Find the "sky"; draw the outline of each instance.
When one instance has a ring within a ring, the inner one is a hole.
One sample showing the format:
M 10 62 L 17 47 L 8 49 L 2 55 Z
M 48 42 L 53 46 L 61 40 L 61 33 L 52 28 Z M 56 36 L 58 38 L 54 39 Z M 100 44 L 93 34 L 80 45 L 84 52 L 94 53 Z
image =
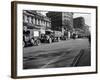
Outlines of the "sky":
M 40 13 L 46 16 L 47 11 L 37 11 Z
M 75 13 L 74 11 L 73 18 L 80 17 L 84 17 L 85 21 L 85 24 L 88 24 L 86 25 L 91 26 L 91 14 L 87 13 Z M 47 11 L 37 11 L 40 13 L 46 16 Z

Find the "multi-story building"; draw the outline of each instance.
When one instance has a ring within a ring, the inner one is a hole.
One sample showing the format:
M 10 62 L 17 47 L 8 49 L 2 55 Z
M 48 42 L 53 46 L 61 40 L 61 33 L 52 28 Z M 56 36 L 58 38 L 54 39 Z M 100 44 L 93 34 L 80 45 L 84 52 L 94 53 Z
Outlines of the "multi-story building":
M 74 27 L 74 28 L 78 28 L 83 29 L 85 24 L 85 19 L 82 17 L 78 17 L 73 19 Z
M 65 30 L 71 30 L 73 27 L 73 13 L 69 12 L 48 12 L 47 15 L 47 17 L 51 18 L 51 27 L 52 25 L 51 29 L 53 30 L 62 31 L 63 27 Z
M 51 27 L 51 20 L 47 17 L 43 15 L 42 14 L 37 12 L 38 11 L 28 10 L 23 10 L 23 25 L 24 29 L 28 28 L 26 29 L 30 30 L 30 34 L 33 34 L 33 31 L 36 30 L 40 31 L 41 33 L 47 29 L 50 29 Z
M 79 33 L 87 35 L 90 33 L 89 30 L 90 26 L 88 26 L 85 22 L 85 18 L 83 17 L 78 17 L 73 19 L 73 23 L 75 31 L 77 31 L 77 33 Z

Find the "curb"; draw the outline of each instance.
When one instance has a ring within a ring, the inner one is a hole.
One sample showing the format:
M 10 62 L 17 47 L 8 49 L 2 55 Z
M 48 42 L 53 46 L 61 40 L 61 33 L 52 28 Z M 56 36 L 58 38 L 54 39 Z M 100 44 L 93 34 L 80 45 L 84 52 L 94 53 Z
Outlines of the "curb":
M 76 56 L 72 62 L 71 66 L 73 67 L 78 65 L 76 64 L 78 64 L 80 59 L 84 53 L 84 49 L 80 50 L 79 54 Z

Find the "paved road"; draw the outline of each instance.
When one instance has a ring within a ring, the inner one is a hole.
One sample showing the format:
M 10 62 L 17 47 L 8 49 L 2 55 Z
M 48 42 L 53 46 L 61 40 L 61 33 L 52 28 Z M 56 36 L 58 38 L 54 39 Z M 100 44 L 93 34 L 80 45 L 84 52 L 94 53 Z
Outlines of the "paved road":
M 23 58 L 23 60 L 24 64 L 23 62 L 24 69 L 28 69 L 39 68 L 53 68 L 57 67 L 55 68 L 60 67 L 70 67 L 74 59 L 79 53 L 81 49 L 85 49 L 88 48 L 89 44 L 87 39 L 78 39 L 74 40 L 72 39 L 70 40 L 57 42 L 49 44 L 42 44 L 38 46 L 28 47 L 23 49 L 23 55 L 24 53 Z
M 90 48 L 86 48 L 88 49 L 83 49 L 81 53 L 80 52 L 81 56 L 78 58 L 78 62 L 77 60 L 75 66 L 87 66 L 85 65 L 90 66 L 91 64 L 91 53 L 90 55 L 91 51 L 90 53 Z

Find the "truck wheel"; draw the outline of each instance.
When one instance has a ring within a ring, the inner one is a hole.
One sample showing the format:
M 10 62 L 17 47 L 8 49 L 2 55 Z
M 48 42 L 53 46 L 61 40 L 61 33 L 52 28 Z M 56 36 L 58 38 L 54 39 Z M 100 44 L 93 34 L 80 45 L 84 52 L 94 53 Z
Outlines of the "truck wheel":
M 34 45 L 34 41 L 35 40 L 31 39 L 31 43 L 32 47 Z
M 37 45 L 37 41 L 34 41 L 34 45 L 36 46 Z
M 52 39 L 50 37 L 48 41 L 50 43 L 52 43 Z
M 40 41 L 38 39 L 36 42 L 37 47 L 39 44 L 40 46 Z

